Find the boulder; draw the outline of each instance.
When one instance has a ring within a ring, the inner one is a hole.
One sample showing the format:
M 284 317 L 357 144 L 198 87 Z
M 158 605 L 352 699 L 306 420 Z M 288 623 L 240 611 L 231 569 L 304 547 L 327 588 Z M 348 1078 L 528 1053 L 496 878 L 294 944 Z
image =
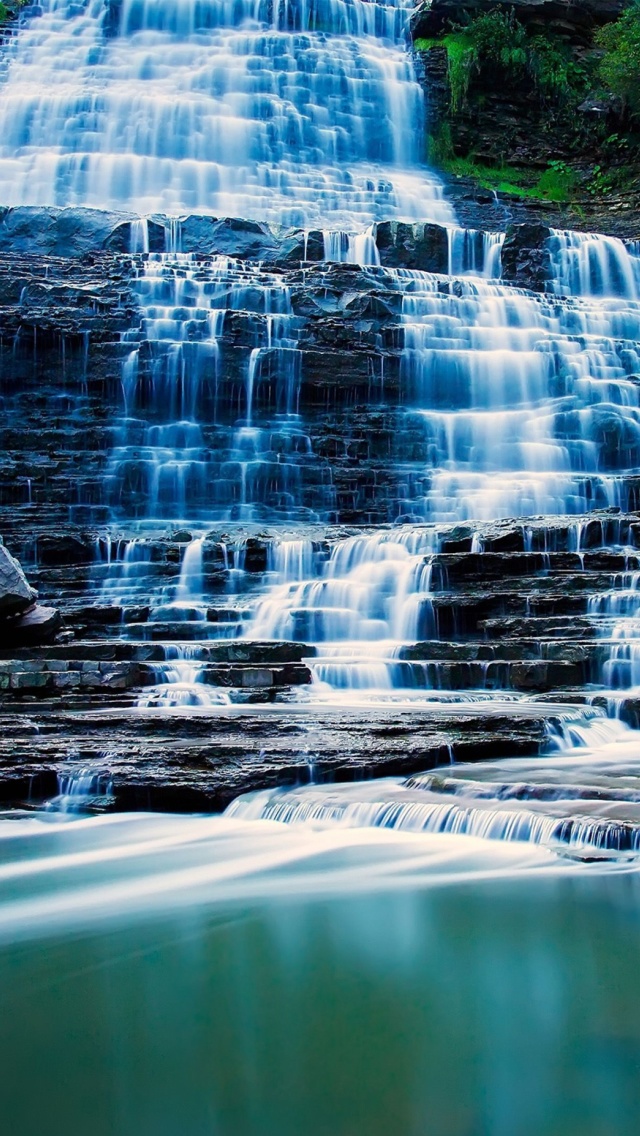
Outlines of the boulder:
M 502 274 L 505 282 L 535 291 L 545 291 L 553 276 L 553 268 L 549 240 L 551 236 L 551 229 L 542 223 L 535 222 L 508 226 L 502 252 Z
M 18 561 L 12 557 L 4 546 L 0 544 L 0 619 L 16 615 L 24 611 L 34 603 L 37 594 L 29 585 Z
M 307 231 L 301 230 L 293 230 L 284 234 L 277 257 L 277 263 L 288 266 L 297 265 L 302 262 L 319 262 L 324 260 L 324 240 L 323 233 L 318 230 Z
M 29 647 L 50 642 L 61 628 L 62 622 L 60 612 L 53 608 L 36 605 L 15 618 L 0 621 L 0 646 L 4 648 L 9 647 Z
M 386 267 L 400 267 L 440 273 L 446 273 L 448 269 L 448 235 L 445 227 L 434 224 L 413 224 L 395 221 L 377 223 L 374 230 L 375 240 L 379 251 L 381 264 Z
M 267 225 L 253 221 L 235 218 L 218 219 L 212 216 L 192 215 L 179 221 L 177 228 L 178 249 L 184 253 L 215 254 L 252 260 L 273 260 L 279 252 L 280 244 Z
M 0 252 L 22 255 L 44 255 L 74 257 L 82 257 L 108 248 L 114 234 L 123 224 L 137 219 L 132 215 L 94 209 L 23 206 L 4 210 L 0 214 Z

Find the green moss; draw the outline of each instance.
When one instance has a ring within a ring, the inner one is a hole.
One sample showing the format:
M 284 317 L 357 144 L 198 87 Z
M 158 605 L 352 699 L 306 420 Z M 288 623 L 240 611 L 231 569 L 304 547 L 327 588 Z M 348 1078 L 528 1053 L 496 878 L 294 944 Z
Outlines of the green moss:
M 534 199 L 566 204 L 570 203 L 578 185 L 578 179 L 571 167 L 561 162 L 550 162 L 548 168 L 537 179 L 529 168 L 502 163 L 498 166 L 491 166 L 468 157 L 460 157 L 453 154 L 450 131 L 441 129 L 438 135 L 432 135 L 429 140 L 429 161 L 446 174 L 471 179 L 483 188 L 520 197 L 524 199 Z
M 0 26 L 5 23 L 10 19 L 17 15 L 20 9 L 30 2 L 30 0 L 8 0 L 7 5 L 0 0 Z
M 418 51 L 427 52 L 436 47 L 443 47 L 447 53 L 451 108 L 452 113 L 458 114 L 468 100 L 469 92 L 474 76 L 494 80 L 496 67 L 508 80 L 519 81 L 527 78 L 543 99 L 559 101 L 582 99 L 588 86 L 587 68 L 574 58 L 570 50 L 562 40 L 553 34 L 531 36 L 512 12 L 496 11 L 477 16 L 464 26 L 453 30 L 438 39 L 417 39 L 414 46 Z

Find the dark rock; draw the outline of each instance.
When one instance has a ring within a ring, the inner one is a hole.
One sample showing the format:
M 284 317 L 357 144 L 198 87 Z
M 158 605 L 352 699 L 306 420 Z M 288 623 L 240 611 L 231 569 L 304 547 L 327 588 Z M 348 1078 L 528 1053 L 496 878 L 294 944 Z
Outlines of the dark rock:
M 297 265 L 304 262 L 320 262 L 324 260 L 324 238 L 322 232 L 318 230 L 310 231 L 306 233 L 300 229 L 290 233 L 285 234 L 277 254 L 277 263 L 284 265 Z
M 234 218 L 218 219 L 214 217 L 193 215 L 180 220 L 178 227 L 178 246 L 184 253 L 213 254 L 226 255 L 245 259 L 256 260 L 275 259 L 279 249 L 279 243 L 267 225 L 253 221 Z
M 553 31 L 573 40 L 583 41 L 593 28 L 616 19 L 625 8 L 628 0 L 543 0 L 463 0 L 427 0 L 419 4 L 413 15 L 411 27 L 414 38 L 438 36 L 452 27 L 467 24 L 474 16 L 500 8 L 506 11 L 514 11 L 518 19 L 533 30 Z
M 508 226 L 502 252 L 503 279 L 510 284 L 536 291 L 544 291 L 553 276 L 552 260 L 549 245 L 551 231 L 548 226 L 535 222 Z
M 79 257 L 107 248 L 114 232 L 131 219 L 130 215 L 93 209 L 40 207 L 25 206 L 8 209 L 0 221 L 0 252 L 9 252 L 24 255 L 42 254 L 54 256 Z
M 37 594 L 29 585 L 20 565 L 17 560 L 13 558 L 4 546 L 0 544 L 0 618 L 10 617 L 22 612 L 31 606 L 36 598 Z
M 0 621 L 0 647 L 26 647 L 37 644 L 44 644 L 52 641 L 61 627 L 62 623 L 60 612 L 53 608 L 36 605 L 23 614 L 13 618 Z
M 440 225 L 391 221 L 378 223 L 374 229 L 375 240 L 380 254 L 381 264 L 388 267 L 402 267 L 445 274 L 448 269 L 448 239 L 447 230 Z

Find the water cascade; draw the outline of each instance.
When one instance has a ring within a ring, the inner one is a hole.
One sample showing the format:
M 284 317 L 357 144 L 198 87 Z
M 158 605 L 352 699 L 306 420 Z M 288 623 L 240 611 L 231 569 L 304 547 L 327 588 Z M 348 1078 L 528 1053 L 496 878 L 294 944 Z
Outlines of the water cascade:
M 29 571 L 7 619 L 0 590 L 0 980 L 8 1001 L 0 1018 L 0 1095 L 7 1132 L 78 1136 L 340 1134 L 637 1133 L 640 1108 L 637 882 L 640 851 L 640 607 L 640 245 L 611 237 L 528 224 L 485 232 L 482 202 L 464 204 L 472 228 L 459 225 L 438 178 L 425 167 L 424 98 L 407 44 L 411 0 L 46 0 L 23 9 L 0 44 L 1 533 Z
M 366 228 L 373 220 L 398 216 L 450 221 L 453 215 L 435 178 L 414 168 L 421 149 L 422 94 L 403 43 L 410 5 L 406 0 L 314 0 L 312 4 L 286 0 L 246 0 L 230 5 L 217 0 L 127 0 L 107 6 L 100 0 L 84 4 L 46 0 L 7 48 L 7 73 L 0 116 L 0 201 L 6 204 L 58 204 L 126 208 L 142 214 L 204 212 L 322 228 L 322 222 L 347 230 Z

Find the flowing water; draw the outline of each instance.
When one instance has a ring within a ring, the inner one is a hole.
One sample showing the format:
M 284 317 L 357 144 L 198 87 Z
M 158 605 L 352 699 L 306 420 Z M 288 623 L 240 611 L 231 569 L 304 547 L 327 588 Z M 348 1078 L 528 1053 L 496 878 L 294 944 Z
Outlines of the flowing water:
M 439 560 L 445 526 L 476 524 L 471 553 L 482 553 L 480 521 L 638 506 L 634 474 L 640 466 L 640 250 L 608 237 L 554 231 L 548 243 L 553 276 L 544 295 L 517 289 L 501 280 L 502 234 L 460 229 L 437 178 L 421 165 L 423 100 L 406 46 L 408 3 L 366 0 L 87 0 L 46 0 L 22 13 L 16 33 L 3 48 L 0 111 L 0 204 L 90 206 L 131 211 L 137 317 L 122 338 L 121 409 L 113 428 L 103 495 L 112 521 L 96 538 L 100 603 L 130 612 L 122 637 L 161 642 L 165 656 L 138 706 L 151 728 L 162 714 L 232 714 L 237 692 L 204 682 L 205 647 L 214 639 L 307 644 L 312 682 L 289 695 L 291 709 L 353 707 L 442 709 L 539 712 L 539 703 L 510 687 L 507 669 L 474 659 L 465 689 L 447 687 L 435 595 L 448 585 Z M 6 1133 L 76 1136 L 390 1136 L 628 1136 L 638 1132 L 640 1043 L 639 924 L 640 785 L 637 734 L 599 706 L 554 705 L 541 757 L 456 765 L 404 779 L 271 790 L 238 798 L 222 817 L 94 816 L 113 802 L 108 756 L 63 778 L 47 809 L 0 817 L 0 1096 Z M 334 469 L 315 415 L 305 406 L 306 356 L 317 324 L 364 298 L 361 342 L 375 342 L 366 405 L 397 408 L 396 448 L 388 461 L 384 527 L 344 531 Z M 603 527 L 601 547 L 623 559 L 625 571 L 591 599 L 590 612 L 608 645 L 593 700 L 640 686 L 637 554 Z M 304 261 L 292 267 L 180 252 L 180 214 L 244 217 L 304 230 Z M 447 226 L 448 275 L 380 267 L 376 222 L 402 218 Z M 267 529 L 267 568 L 257 589 L 245 568 L 248 548 Z M 149 253 L 149 213 L 171 217 L 166 253 Z M 158 572 L 157 536 L 169 532 L 181 555 L 172 572 Z M 583 521 L 575 521 L 561 553 L 584 559 Z M 216 608 L 210 588 L 213 548 L 227 589 Z M 306 262 L 311 230 L 320 230 L 324 262 Z M 522 519 L 522 553 L 532 552 L 532 522 Z M 434 654 L 411 657 L 420 642 Z
M 330 218 L 333 228 L 353 228 L 396 215 L 447 221 L 453 218 L 436 178 L 415 169 L 421 147 L 422 95 L 404 45 L 409 6 L 405 0 L 376 3 L 366 0 L 239 0 L 126 0 L 108 5 L 96 0 L 78 6 L 70 0 L 46 0 L 5 51 L 6 82 L 0 110 L 0 201 L 7 204 L 72 204 L 129 209 L 139 213 L 207 212 L 311 227 Z

